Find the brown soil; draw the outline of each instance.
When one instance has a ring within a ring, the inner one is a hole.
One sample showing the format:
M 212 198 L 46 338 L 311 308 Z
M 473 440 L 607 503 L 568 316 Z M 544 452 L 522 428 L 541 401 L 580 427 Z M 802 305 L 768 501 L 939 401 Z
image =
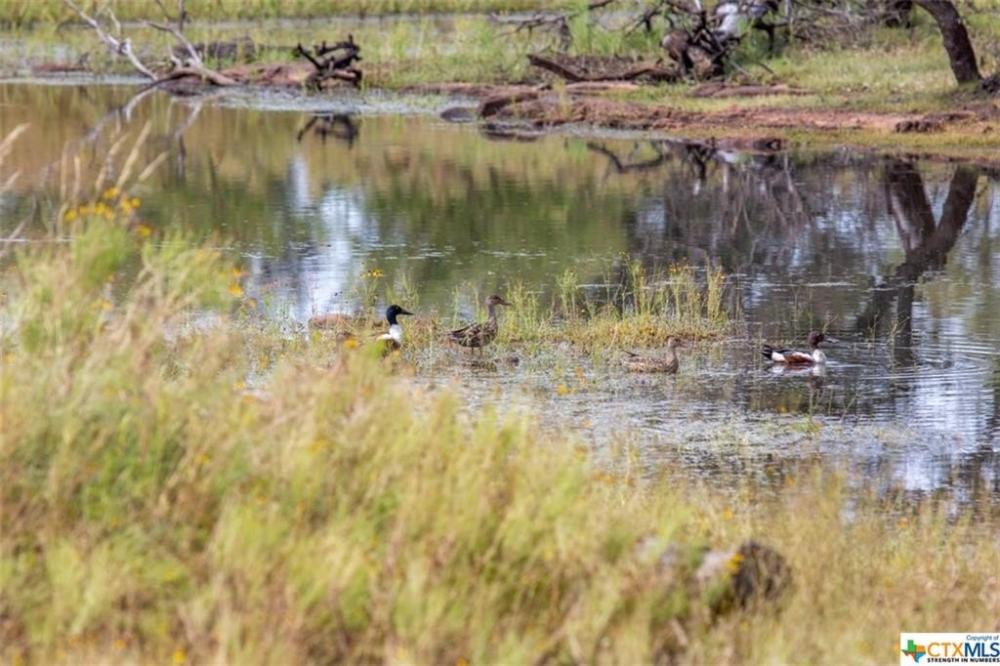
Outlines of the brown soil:
M 637 85 L 624 82 L 585 82 L 565 85 L 556 91 L 546 85 L 513 85 L 447 84 L 413 87 L 409 91 L 462 95 L 480 100 L 479 116 L 492 122 L 518 122 L 537 130 L 569 124 L 582 124 L 616 129 L 662 131 L 701 131 L 753 135 L 776 130 L 817 130 L 822 131 L 863 130 L 889 134 L 934 132 L 956 130 L 973 135 L 990 133 L 1000 118 L 1000 107 L 991 101 L 979 101 L 952 112 L 942 113 L 871 112 L 833 109 L 823 110 L 773 107 L 741 108 L 737 106 L 719 111 L 696 111 L 684 110 L 653 102 L 627 101 L 607 98 L 608 93 L 620 93 L 635 89 Z M 731 88 L 714 86 L 701 91 L 698 96 L 735 97 L 799 93 L 782 86 L 773 87 L 741 86 Z

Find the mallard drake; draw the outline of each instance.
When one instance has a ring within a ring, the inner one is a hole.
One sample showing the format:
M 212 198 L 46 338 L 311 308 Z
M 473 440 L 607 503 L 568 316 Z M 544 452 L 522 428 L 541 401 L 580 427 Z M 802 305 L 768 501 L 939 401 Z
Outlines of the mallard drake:
M 480 350 L 494 340 L 498 331 L 498 324 L 496 310 L 497 305 L 508 306 L 512 305 L 499 295 L 492 295 L 487 299 L 488 317 L 487 321 L 473 324 L 451 331 L 447 336 L 449 340 L 467 348 Z
M 401 326 L 398 322 L 397 317 L 401 315 L 411 315 L 414 314 L 397 305 L 393 304 L 388 307 L 386 311 L 386 319 L 389 325 L 389 330 L 376 338 L 377 343 L 385 345 L 387 350 L 400 349 L 403 339 L 403 331 Z
M 762 352 L 765 357 L 775 363 L 793 365 L 814 365 L 825 364 L 827 360 L 826 354 L 818 346 L 827 339 L 823 333 L 813 330 L 809 335 L 808 340 L 811 351 L 807 352 L 773 347 L 769 345 L 763 345 Z
M 627 358 L 623 359 L 622 363 L 626 370 L 633 372 L 658 373 L 664 373 L 673 374 L 677 372 L 679 367 L 679 360 L 675 349 L 683 344 L 672 336 L 667 339 L 667 353 L 664 357 L 642 356 L 626 350 Z

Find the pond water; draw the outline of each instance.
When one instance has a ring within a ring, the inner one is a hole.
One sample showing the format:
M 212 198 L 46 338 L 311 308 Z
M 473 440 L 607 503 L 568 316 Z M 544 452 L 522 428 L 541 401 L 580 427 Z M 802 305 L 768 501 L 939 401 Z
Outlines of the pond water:
M 788 465 L 820 459 L 848 469 L 857 485 L 890 483 L 920 494 L 945 487 L 1000 496 L 1000 196 L 996 171 L 965 165 L 911 161 L 855 152 L 752 153 L 672 140 L 580 132 L 535 136 L 448 123 L 437 117 L 443 102 L 366 95 L 300 100 L 284 96 L 176 98 L 157 92 L 129 104 L 132 87 L 0 83 L 0 136 L 22 121 L 32 123 L 9 159 L 21 172 L 14 194 L 0 201 L 0 236 L 12 231 L 30 192 L 58 187 L 51 177 L 67 144 L 79 148 L 84 169 L 95 169 L 120 131 L 151 127 L 144 160 L 166 151 L 167 159 L 139 190 L 149 223 L 213 233 L 242 257 L 249 270 L 248 288 L 273 314 L 303 321 L 315 313 L 355 309 L 359 275 L 379 267 L 395 294 L 409 293 L 420 311 L 470 315 L 472 295 L 499 291 L 514 279 L 548 291 L 568 268 L 588 284 L 603 284 L 627 256 L 654 267 L 680 262 L 721 268 L 727 276 L 731 305 L 746 320 L 747 336 L 686 350 L 682 374 L 675 378 L 633 377 L 618 372 L 612 358 L 581 357 L 557 366 L 535 363 L 473 371 L 450 364 L 431 364 L 422 380 L 471 384 L 475 395 L 542 410 L 550 427 L 571 428 L 599 443 L 624 430 L 638 432 L 645 462 L 680 466 L 710 478 L 780 474 Z M 773 372 L 756 350 L 759 340 L 797 341 L 819 326 L 838 337 L 825 375 Z

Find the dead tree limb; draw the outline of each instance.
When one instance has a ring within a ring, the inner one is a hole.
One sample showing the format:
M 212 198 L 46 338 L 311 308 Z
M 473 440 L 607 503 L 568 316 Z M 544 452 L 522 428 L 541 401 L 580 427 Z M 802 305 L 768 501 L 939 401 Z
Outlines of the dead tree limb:
M 182 45 L 189 55 L 191 62 L 199 66 L 204 66 L 200 56 L 194 46 L 183 34 L 180 30 L 172 26 L 158 23 L 151 21 L 146 21 L 145 24 L 157 30 L 169 33 L 174 36 L 177 41 Z
M 143 91 L 183 78 L 193 77 L 217 86 L 234 86 L 238 82 L 209 68 L 205 65 L 193 44 L 186 38 L 181 30 L 185 18 L 184 1 L 178 0 L 179 17 L 177 27 L 150 21 L 144 23 L 150 27 L 170 34 L 181 44 L 189 56 L 185 63 L 171 57 L 175 67 L 165 75 L 161 77 L 139 60 L 132 48 L 130 39 L 121 37 L 121 27 L 110 8 L 106 10 L 110 21 L 116 26 L 117 37 L 105 30 L 96 19 L 87 14 L 71 0 L 63 0 L 82 20 L 95 30 L 101 40 L 114 52 L 127 58 L 138 72 L 152 81 Z
M 94 29 L 101 41 L 105 43 L 111 51 L 128 59 L 134 68 L 142 75 L 152 80 L 156 80 L 157 76 L 137 57 L 132 48 L 130 38 L 117 38 L 103 29 L 99 22 L 87 14 L 71 0 L 63 0 L 64 4 L 74 11 L 87 25 Z
M 561 64 L 552 59 L 536 54 L 529 54 L 528 58 L 531 65 L 551 72 L 570 82 L 577 82 L 585 80 L 584 76 Z
M 612 62 L 611 67 L 602 72 L 594 73 L 580 70 L 565 62 L 561 62 L 560 59 L 539 54 L 528 54 L 530 64 L 553 73 L 570 83 L 587 82 L 622 81 L 630 81 L 644 77 L 649 77 L 660 80 L 677 78 L 676 71 L 662 67 L 659 63 L 637 62 L 626 68 L 612 66 L 617 63 Z
M 314 45 L 312 51 L 298 43 L 294 51 L 295 56 L 303 57 L 313 65 L 315 71 L 305 81 L 307 87 L 317 89 L 322 86 L 323 82 L 330 79 L 340 79 L 359 86 L 362 79 L 362 72 L 352 64 L 361 60 L 360 52 L 361 48 L 354 40 L 353 35 L 347 35 L 349 39 L 329 45 L 324 41 L 320 44 Z

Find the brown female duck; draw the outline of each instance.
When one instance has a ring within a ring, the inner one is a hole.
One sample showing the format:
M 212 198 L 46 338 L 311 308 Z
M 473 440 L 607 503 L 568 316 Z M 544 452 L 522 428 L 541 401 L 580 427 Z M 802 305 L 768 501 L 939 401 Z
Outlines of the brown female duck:
M 643 356 L 627 351 L 628 358 L 623 359 L 622 363 L 626 370 L 633 372 L 676 374 L 679 367 L 679 360 L 675 349 L 683 344 L 672 336 L 667 341 L 667 354 L 661 357 Z
M 447 339 L 467 348 L 480 350 L 494 340 L 498 332 L 498 326 L 496 306 L 508 306 L 512 305 L 499 295 L 492 295 L 487 300 L 488 317 L 487 321 L 468 325 L 450 332 Z

